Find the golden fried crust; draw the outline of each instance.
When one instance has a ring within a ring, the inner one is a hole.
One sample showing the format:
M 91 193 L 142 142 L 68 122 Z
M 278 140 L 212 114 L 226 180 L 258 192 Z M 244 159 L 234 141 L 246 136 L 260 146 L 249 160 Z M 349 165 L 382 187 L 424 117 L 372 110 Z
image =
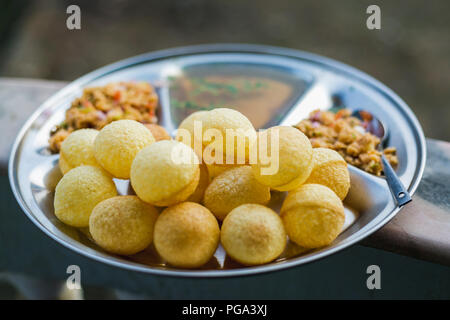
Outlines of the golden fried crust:
M 163 140 L 155 143 L 145 148 L 137 155 L 132 164 L 131 171 L 131 182 L 132 186 L 139 198 L 146 202 L 159 206 L 168 206 L 185 200 L 196 190 L 200 176 L 199 164 L 194 162 L 195 154 L 191 148 L 179 142 L 172 140 Z M 187 155 L 186 161 L 182 161 L 177 155 L 182 154 Z
M 210 180 L 208 169 L 204 163 L 203 163 L 199 165 L 200 171 L 200 175 L 198 184 L 195 190 L 189 197 L 186 201 L 200 203 L 203 199 L 205 191 L 209 184 Z
M 338 197 L 342 200 L 346 197 L 350 187 L 350 177 L 346 162 L 339 153 L 333 150 L 325 148 L 315 148 L 313 151 L 313 160 L 314 166 L 310 175 L 305 183 L 312 184 L 321 184 L 326 186 L 335 192 Z
M 194 113 L 189 116 L 180 124 L 176 140 L 182 141 L 181 129 L 187 130 L 191 135 L 191 147 L 194 148 L 194 122 L 197 121 L 201 122 L 202 128 L 201 136 L 196 138 L 201 146 L 201 152 L 204 153 L 205 148 L 210 147 L 214 140 L 213 137 L 210 141 L 205 134 L 206 132 L 220 134 L 222 138 L 223 145 L 214 145 L 214 150 L 215 154 L 223 154 L 221 162 L 216 165 L 225 165 L 227 160 L 227 145 L 229 145 L 228 150 L 233 150 L 233 157 L 229 154 L 230 161 L 236 164 L 238 163 L 238 145 L 237 141 L 241 141 L 245 143 L 245 154 L 242 154 L 243 158 L 239 160 L 241 164 L 248 163 L 249 151 L 250 144 L 256 135 L 256 131 L 250 121 L 242 114 L 235 110 L 227 108 L 217 108 L 210 111 L 202 111 Z M 228 130 L 236 135 L 227 140 L 227 130 Z
M 211 180 L 213 179 L 222 173 L 232 168 L 239 167 L 237 166 L 242 166 L 240 165 L 225 165 L 227 166 L 221 165 L 217 165 L 213 164 L 209 165 L 207 163 L 206 167 L 207 166 L 210 179 Z
M 58 163 L 60 170 L 64 176 L 68 171 L 72 169 L 72 168 L 68 163 L 64 156 L 60 153 L 60 157 L 59 158 Z
M 149 129 L 153 136 L 155 140 L 155 141 L 166 140 L 171 140 L 171 138 L 169 134 L 164 127 L 160 126 L 156 124 L 145 124 L 145 128 L 146 127 Z
M 201 116 L 203 131 L 204 132 L 209 129 L 218 130 L 221 134 L 223 138 L 223 142 L 222 149 L 216 150 L 216 153 L 220 151 L 223 155 L 222 165 L 227 162 L 227 157 L 229 158 L 230 164 L 241 164 L 248 163 L 249 157 L 249 147 L 253 140 L 256 136 L 256 132 L 251 122 L 241 113 L 235 110 L 227 108 L 216 108 Z M 243 158 L 238 163 L 238 145 L 237 141 L 241 141 L 245 142 L 245 154 L 243 154 Z M 227 139 L 227 130 L 231 130 L 235 133 L 236 137 L 232 137 L 232 139 Z M 203 146 L 206 147 L 212 142 L 207 140 L 203 136 Z M 234 150 L 234 156 L 227 154 L 227 150 Z
M 192 268 L 200 267 L 210 260 L 214 254 L 219 242 L 220 230 L 217 221 L 211 212 L 206 208 L 198 204 L 191 202 L 184 202 L 165 209 L 160 215 L 155 224 L 154 237 L 154 244 L 157 251 L 161 256 L 165 260 L 170 264 L 177 267 Z
M 276 132 L 278 132 L 278 147 L 278 170 L 272 174 L 263 174 L 262 169 L 270 166 L 263 164 L 259 155 L 257 163 L 252 164 L 253 173 L 258 181 L 278 191 L 287 191 L 292 190 L 300 186 L 308 177 L 312 169 L 313 164 L 312 159 L 312 148 L 308 138 L 301 132 L 295 128 L 283 126 L 269 128 L 266 135 L 259 134 L 259 139 L 266 139 L 269 153 L 275 152 L 276 147 L 271 145 L 272 136 L 276 137 Z
M 95 140 L 94 147 L 94 153 L 97 160 L 105 170 L 109 172 L 115 177 L 122 179 L 128 179 L 130 176 L 130 170 L 132 162 L 138 152 L 148 145 L 152 144 L 155 140 L 150 131 L 142 124 L 133 120 L 118 120 L 109 124 L 102 129 Z
M 265 205 L 270 201 L 270 188 L 259 183 L 254 177 L 250 166 L 241 166 L 227 170 L 215 178 L 208 187 L 205 192 L 204 200 L 204 204 L 219 220 L 223 220 L 230 211 L 243 204 L 250 203 Z
M 184 201 L 191 196 L 196 189 L 198 185 L 200 178 L 200 168 L 197 168 L 194 174 L 194 176 L 190 183 L 186 185 L 183 189 L 178 192 L 171 195 L 170 197 L 155 201 L 155 205 L 158 206 L 163 207 L 173 205 Z
M 54 202 L 55 214 L 58 219 L 67 224 L 76 227 L 87 227 L 89 224 L 89 218 L 93 209 L 99 202 L 117 195 L 116 188 L 111 176 L 107 172 L 100 168 L 91 166 L 80 166 L 71 170 L 64 175 L 56 187 Z
M 203 121 L 203 128 L 206 129 L 213 128 L 218 129 L 222 131 L 224 138 L 226 135 L 226 129 L 233 129 L 254 130 L 254 128 L 250 121 L 243 114 L 236 110 L 228 108 L 216 108 L 206 113 L 201 116 L 201 120 Z
M 345 221 L 344 207 L 341 201 L 333 191 L 327 187 L 317 184 L 305 184 L 296 190 L 290 192 L 283 203 L 280 214 L 284 224 L 287 234 L 292 241 L 301 246 L 307 248 L 316 248 L 328 245 L 335 240 L 341 231 Z
M 206 111 L 198 111 L 191 114 L 182 121 L 179 126 L 179 129 L 183 129 L 188 130 L 192 135 L 194 132 L 194 121 L 199 120 L 208 112 Z M 177 138 L 179 137 L 177 134 Z
M 136 196 L 118 196 L 101 201 L 93 210 L 89 220 L 89 230 L 93 238 L 98 245 L 107 251 L 112 253 L 124 255 L 131 255 L 143 250 L 151 244 L 153 237 L 154 225 L 158 216 L 157 210 L 152 206 L 143 202 Z
M 92 129 L 81 129 L 71 133 L 62 143 L 60 153 L 60 158 L 62 158 L 60 168 L 64 175 L 66 173 L 73 168 L 82 165 L 100 166 L 94 155 L 94 143 L 99 131 Z
M 194 148 L 194 122 L 197 121 L 202 121 L 202 117 L 208 112 L 206 111 L 198 111 L 191 114 L 183 120 L 180 124 L 176 135 L 175 140 L 182 142 L 186 142 L 188 141 L 183 141 L 182 130 L 187 130 L 188 133 L 189 131 L 190 137 L 190 144 L 188 144 L 193 150 Z M 201 148 L 202 144 L 201 141 L 202 137 L 198 137 L 199 139 L 199 145 Z M 203 150 L 199 151 L 202 152 Z
M 286 245 L 287 239 L 283 224 L 279 216 L 272 210 L 261 205 L 253 204 L 245 204 L 236 208 L 229 213 L 222 224 L 221 235 L 221 242 L 226 252 L 230 257 L 239 262 L 246 265 L 257 265 L 267 263 L 277 258 L 283 251 Z
M 304 184 L 299 188 L 288 193 L 282 205 L 281 212 L 290 210 L 293 208 L 297 207 L 320 206 L 332 209 L 332 210 L 339 211 L 343 208 L 342 202 L 332 190 L 322 185 L 314 184 Z

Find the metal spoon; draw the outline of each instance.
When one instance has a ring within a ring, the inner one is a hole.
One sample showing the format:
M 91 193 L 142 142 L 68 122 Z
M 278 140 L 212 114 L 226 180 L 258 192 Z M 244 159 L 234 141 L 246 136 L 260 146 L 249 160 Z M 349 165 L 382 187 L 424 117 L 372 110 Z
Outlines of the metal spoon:
M 384 124 L 377 118 L 367 111 L 363 110 L 354 110 L 351 115 L 367 123 L 367 127 L 365 129 L 379 138 L 380 142 L 377 147 L 381 153 L 381 157 L 383 168 L 384 173 L 389 187 L 392 194 L 398 206 L 400 207 L 406 204 L 412 200 L 410 194 L 404 186 L 399 178 L 396 174 L 383 152 L 383 146 L 388 136 L 388 127 Z

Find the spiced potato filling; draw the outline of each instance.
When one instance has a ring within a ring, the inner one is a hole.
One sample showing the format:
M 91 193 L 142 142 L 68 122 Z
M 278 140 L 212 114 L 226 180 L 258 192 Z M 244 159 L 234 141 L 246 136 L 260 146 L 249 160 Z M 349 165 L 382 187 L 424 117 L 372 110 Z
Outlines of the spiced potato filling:
M 66 112 L 65 120 L 53 129 L 49 141 L 49 145 L 50 151 L 55 153 L 59 152 L 62 143 L 69 134 L 77 129 L 88 128 L 101 129 L 112 121 L 124 119 L 135 120 L 145 124 L 156 123 L 157 119 L 155 112 L 158 102 L 158 97 L 154 89 L 149 83 L 143 82 L 117 82 L 98 87 L 92 87 L 84 89 L 82 96 L 73 101 L 70 108 Z
M 352 111 L 348 109 L 342 109 L 335 113 L 327 111 L 316 110 L 310 113 L 309 118 L 302 121 L 295 126 L 307 136 L 310 140 L 313 148 L 323 147 L 332 149 L 336 151 L 344 158 L 346 162 L 370 173 L 378 176 L 382 175 L 381 152 L 376 149 L 381 140 L 378 137 L 366 131 L 368 123 L 352 116 Z M 398 165 L 398 160 L 395 147 L 388 147 L 383 150 L 383 152 L 390 163 L 394 166 Z

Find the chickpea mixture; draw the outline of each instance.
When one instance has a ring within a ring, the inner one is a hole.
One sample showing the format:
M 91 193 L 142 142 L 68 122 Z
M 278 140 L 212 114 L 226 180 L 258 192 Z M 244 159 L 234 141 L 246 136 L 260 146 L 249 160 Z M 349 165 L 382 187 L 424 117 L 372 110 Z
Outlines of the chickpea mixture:
M 158 97 L 151 85 L 145 82 L 116 82 L 100 87 L 93 87 L 84 89 L 83 95 L 72 102 L 71 106 L 66 112 L 66 117 L 64 121 L 53 129 L 49 141 L 49 147 L 51 152 L 55 153 L 59 152 L 62 143 L 67 136 L 73 131 L 78 129 L 87 128 L 101 129 L 107 124 L 115 120 L 126 119 L 135 120 L 145 124 L 150 124 L 158 122 L 155 113 L 158 102 Z
M 367 123 L 355 117 L 351 116 L 352 111 L 348 109 L 341 109 L 336 113 L 318 110 L 311 112 L 309 118 L 301 121 L 295 127 L 302 131 L 310 140 L 313 147 L 324 147 L 332 149 L 340 153 L 346 162 L 370 173 L 378 176 L 382 175 L 381 153 L 376 148 L 381 141 L 378 137 L 366 131 Z M 395 167 L 398 163 L 398 159 L 396 155 L 396 150 L 393 146 L 383 150 L 383 152 L 390 163 Z

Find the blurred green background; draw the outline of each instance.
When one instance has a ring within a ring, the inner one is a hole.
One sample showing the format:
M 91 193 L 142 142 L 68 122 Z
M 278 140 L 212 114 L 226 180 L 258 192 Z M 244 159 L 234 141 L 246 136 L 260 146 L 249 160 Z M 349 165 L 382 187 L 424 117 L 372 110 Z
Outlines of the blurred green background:
M 314 1 L 276 0 L 229 0 L 225 1 L 193 0 L 140 1 L 126 0 L 69 1 L 64 0 L 2 0 L 0 14 L 0 77 L 28 77 L 71 81 L 94 69 L 115 61 L 141 53 L 172 47 L 204 43 L 227 42 L 257 43 L 288 47 L 312 52 L 342 61 L 363 70 L 383 82 L 399 94 L 413 109 L 422 125 L 427 137 L 450 140 L 449 120 L 450 116 L 450 18 L 450 1 L 442 0 L 427 1 L 422 0 L 379 1 L 353 0 L 340 1 L 326 0 Z M 366 25 L 366 9 L 372 3 L 381 7 L 382 30 L 367 30 Z M 70 31 L 66 27 L 66 7 L 71 4 L 78 4 L 81 9 L 81 30 Z

